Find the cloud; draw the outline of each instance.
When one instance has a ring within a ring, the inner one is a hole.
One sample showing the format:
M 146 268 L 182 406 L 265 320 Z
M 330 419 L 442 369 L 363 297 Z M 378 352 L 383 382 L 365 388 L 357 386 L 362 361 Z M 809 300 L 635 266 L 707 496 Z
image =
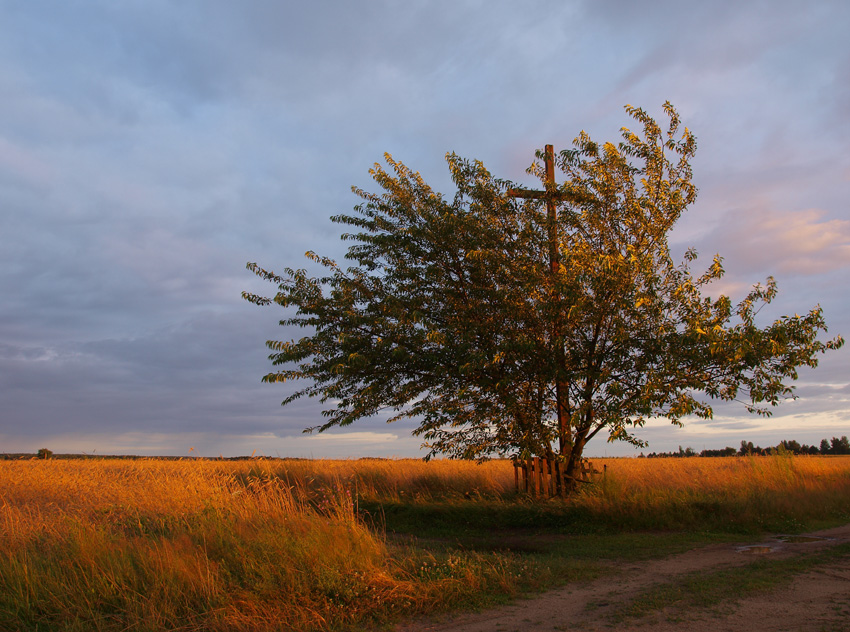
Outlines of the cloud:
M 807 209 L 792 211 L 780 211 L 759 207 L 730 211 L 715 229 L 704 238 L 704 242 L 723 245 L 720 253 L 729 263 L 728 270 L 734 270 L 734 274 L 760 274 L 778 272 L 786 276 L 813 276 L 841 269 L 850 265 L 850 220 L 828 216 L 826 211 L 819 209 Z
M 178 429 L 159 431 L 129 431 L 76 433 L 59 431 L 44 433 L 37 437 L 24 437 L 11 433 L 0 432 L 0 444 L 5 452 L 35 452 L 44 446 L 59 454 L 123 454 L 145 456 L 183 456 L 228 457 L 251 456 L 310 458 L 354 458 L 364 456 L 423 456 L 419 449 L 420 441 L 410 437 L 401 437 L 388 433 L 357 432 L 334 435 L 318 435 L 324 439 L 318 443 L 315 436 L 282 435 L 272 432 L 228 432 Z
M 326 443 L 362 443 L 379 444 L 395 442 L 399 439 L 398 435 L 390 433 L 384 433 L 356 431 L 355 432 L 333 433 L 319 433 L 303 436 L 304 440 Z M 292 439 L 291 436 L 286 438 Z

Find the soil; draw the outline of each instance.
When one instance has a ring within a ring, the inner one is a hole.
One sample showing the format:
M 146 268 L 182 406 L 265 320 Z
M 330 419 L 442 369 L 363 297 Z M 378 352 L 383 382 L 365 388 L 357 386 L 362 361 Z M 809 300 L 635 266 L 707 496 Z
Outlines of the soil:
M 811 538 L 765 539 L 761 541 L 708 546 L 659 560 L 629 564 L 614 575 L 608 575 L 587 584 L 573 584 L 484 612 L 441 617 L 430 621 L 421 621 L 399 626 L 395 632 L 532 632 L 622 630 L 662 632 L 686 630 L 697 632 L 720 631 L 812 631 L 819 632 L 850 631 L 850 569 L 845 561 L 827 562 L 798 575 L 778 589 L 728 601 L 716 607 L 690 610 L 674 608 L 658 611 L 641 618 L 623 618 L 617 615 L 627 603 L 653 584 L 674 581 L 677 576 L 702 571 L 715 571 L 751 563 L 754 559 L 768 556 L 772 559 L 787 558 L 821 550 L 850 540 L 850 525 L 808 534 Z

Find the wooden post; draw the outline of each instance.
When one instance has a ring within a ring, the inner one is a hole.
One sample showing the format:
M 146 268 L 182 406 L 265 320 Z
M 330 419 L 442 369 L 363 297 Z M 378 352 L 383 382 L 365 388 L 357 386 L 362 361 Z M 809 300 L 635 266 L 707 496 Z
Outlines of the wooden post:
M 518 494 L 520 490 L 519 481 L 518 463 L 517 460 L 513 460 L 514 475 L 515 485 L 515 492 Z
M 539 496 L 540 488 L 540 478 L 539 457 L 534 456 L 536 457 L 532 457 L 532 470 L 531 474 L 533 477 L 533 487 L 535 496 Z
M 565 464 L 563 461 L 559 461 L 558 465 L 559 467 L 559 493 L 561 497 L 567 497 L 567 488 L 565 474 Z
M 562 462 L 559 462 L 560 470 L 560 492 L 562 497 L 566 497 L 568 490 L 566 474 L 566 463 Z
M 538 497 L 542 495 L 543 491 L 542 486 L 542 482 L 541 461 L 540 457 L 534 457 L 535 492 Z
M 546 496 L 546 460 L 542 457 L 537 457 L 537 467 L 540 468 L 540 473 L 538 477 L 540 481 L 540 495 L 544 497 Z
M 551 477 L 549 471 L 549 462 L 547 457 L 540 457 L 541 474 L 542 494 L 547 497 L 548 497 L 550 493 Z
M 555 462 L 550 456 L 547 460 L 547 467 L 549 475 L 549 483 L 548 492 L 550 497 L 555 497 L 557 488 L 555 472 Z
M 545 478 L 544 463 L 544 459 L 540 457 L 537 457 L 535 465 L 536 465 L 538 472 L 538 491 L 540 496 L 545 496 Z
M 541 495 L 546 496 L 548 495 L 548 481 L 547 460 L 545 457 L 541 457 L 539 463 L 540 461 L 541 477 Z
M 561 475 L 561 461 L 555 460 L 553 464 L 554 469 L 555 487 L 554 491 L 554 495 L 563 496 L 562 492 Z
M 547 210 L 547 234 L 550 274 L 552 278 L 551 301 L 556 304 L 561 300 L 556 285 L 557 277 L 560 268 L 557 211 L 557 203 L 564 200 L 567 196 L 556 188 L 554 165 L 554 145 L 546 144 L 544 154 L 545 176 L 544 183 L 545 191 L 516 189 L 510 188 L 507 192 L 508 196 L 526 199 L 545 199 Z M 564 378 L 566 360 L 561 341 L 561 324 L 557 316 L 553 324 L 552 336 L 555 344 L 556 361 L 561 373 L 555 379 L 556 409 L 559 432 L 559 448 L 561 456 L 567 456 L 567 449 L 572 447 L 569 406 L 568 405 L 568 385 Z

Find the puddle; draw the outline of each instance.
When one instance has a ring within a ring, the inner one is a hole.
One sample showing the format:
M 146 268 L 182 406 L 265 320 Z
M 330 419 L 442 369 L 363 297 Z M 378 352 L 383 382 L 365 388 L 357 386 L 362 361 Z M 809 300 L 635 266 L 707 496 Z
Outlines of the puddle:
M 785 544 L 796 543 L 810 543 L 827 541 L 831 539 L 826 537 L 807 535 L 780 535 L 771 538 L 779 543 Z M 755 545 L 740 546 L 735 549 L 740 553 L 755 555 L 763 555 L 773 553 L 784 548 L 778 544 L 774 545 L 770 544 L 759 544 Z
M 765 545 L 752 545 L 748 546 L 738 547 L 737 551 L 741 553 L 757 555 L 761 555 L 773 553 L 776 549 L 776 547 Z
M 773 539 L 786 543 L 804 543 L 819 542 L 828 540 L 829 538 L 814 536 L 799 535 L 797 536 L 792 535 L 790 536 L 786 536 L 777 536 Z

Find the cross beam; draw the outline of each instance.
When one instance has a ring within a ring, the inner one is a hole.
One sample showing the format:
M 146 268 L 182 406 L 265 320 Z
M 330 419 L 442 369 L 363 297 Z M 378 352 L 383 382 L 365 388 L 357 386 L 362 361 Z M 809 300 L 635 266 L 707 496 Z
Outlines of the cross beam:
M 545 148 L 544 156 L 545 170 L 544 191 L 512 188 L 508 189 L 507 196 L 526 199 L 542 199 L 546 201 L 547 209 L 547 225 L 549 252 L 550 267 L 553 274 L 557 273 L 559 269 L 559 259 L 557 213 L 556 206 L 557 202 L 565 199 L 565 195 L 556 188 L 554 169 L 554 152 L 553 145 L 547 144 Z

